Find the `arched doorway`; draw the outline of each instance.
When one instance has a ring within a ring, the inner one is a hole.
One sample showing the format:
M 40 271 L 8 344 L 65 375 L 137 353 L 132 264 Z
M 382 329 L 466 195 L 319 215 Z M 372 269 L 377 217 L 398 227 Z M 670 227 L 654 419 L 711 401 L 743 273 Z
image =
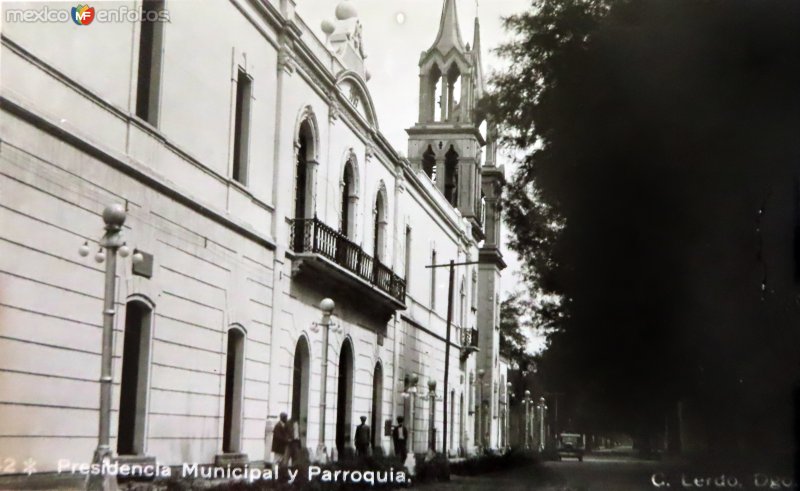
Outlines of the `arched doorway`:
M 305 224 L 302 220 L 312 218 L 313 200 L 313 175 L 311 164 L 314 159 L 314 135 L 311 122 L 307 119 L 301 123 L 296 143 L 297 153 L 295 184 L 294 218 L 296 218 L 294 236 L 294 249 L 302 252 L 305 238 Z
M 383 377 L 382 365 L 378 362 L 375 366 L 373 376 L 372 406 L 371 413 L 372 445 L 374 449 L 380 447 L 381 441 L 381 426 L 382 415 Z
M 351 438 L 353 367 L 353 363 L 354 359 L 352 346 L 350 340 L 345 340 L 340 351 L 339 362 L 339 368 L 337 398 L 336 445 L 339 456 L 343 455 L 345 448 L 352 448 Z
M 139 300 L 131 300 L 126 305 L 119 407 L 117 450 L 119 455 L 144 455 L 145 420 L 147 408 L 146 403 L 147 397 L 152 310 L 149 305 Z
M 312 126 L 309 120 L 307 119 L 301 123 L 299 133 L 297 137 L 297 154 L 295 188 L 295 210 L 294 217 L 298 219 L 309 218 L 310 216 L 311 203 L 309 163 L 314 160 L 314 136 Z
M 462 392 L 459 398 L 459 407 L 460 415 L 459 419 L 460 431 L 460 443 L 459 454 L 462 455 L 464 454 L 466 445 L 466 419 L 464 399 L 464 393 Z
M 224 453 L 236 453 L 240 451 L 243 385 L 244 379 L 244 332 L 238 327 L 233 327 L 228 330 L 225 380 L 223 434 L 223 443 L 222 448 Z
M 455 427 L 455 390 L 451 390 L 449 399 L 450 403 L 450 411 L 449 418 L 450 428 L 448 429 L 449 433 L 449 437 L 448 448 L 452 451 L 455 447 L 454 443 Z
M 310 362 L 310 352 L 308 343 L 305 337 L 300 337 L 297 343 L 295 351 L 292 385 L 291 416 L 293 421 L 298 421 L 302 441 L 305 443 L 306 439 L 308 416 L 308 405 Z

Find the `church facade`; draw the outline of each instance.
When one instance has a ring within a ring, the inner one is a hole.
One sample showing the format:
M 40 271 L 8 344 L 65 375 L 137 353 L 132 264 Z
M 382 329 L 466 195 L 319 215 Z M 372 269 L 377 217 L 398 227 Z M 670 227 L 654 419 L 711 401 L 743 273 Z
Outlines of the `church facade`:
M 410 125 L 407 157 L 391 146 L 381 132 L 367 83 L 361 20 L 351 3 L 341 2 L 322 25 L 323 40 L 295 13 L 295 0 L 233 0 L 229 3 L 152 1 L 117 2 L 92 8 L 92 22 L 69 12 L 66 22 L 25 22 L 26 11 L 69 11 L 63 3 L 3 3 L 0 166 L 0 455 L 37 461 L 37 471 L 54 471 L 58 461 L 89 462 L 98 442 L 104 263 L 98 262 L 105 206 L 116 202 L 126 209 L 125 239 L 139 260 L 117 259 L 110 443 L 115 454 L 130 460 L 156 459 L 161 464 L 274 461 L 270 449 L 272 428 L 282 411 L 298 422 L 302 444 L 313 458 L 338 458 L 352 451 L 356 423 L 366 415 L 375 452 L 392 453 L 387 426 L 404 415 L 417 453 L 429 448 L 461 456 L 508 441 L 503 420 L 505 379 L 499 358 L 499 287 L 503 263 L 499 201 L 504 181 L 491 131 L 475 107 L 484 87 L 477 18 L 471 46 L 461 38 L 455 0 L 444 0 L 439 29 L 420 59 L 419 118 Z M 108 21 L 120 8 L 139 16 Z M 323 299 L 334 300 L 330 317 L 320 306 Z M 87 258 L 77 253 L 84 243 L 92 251 Z

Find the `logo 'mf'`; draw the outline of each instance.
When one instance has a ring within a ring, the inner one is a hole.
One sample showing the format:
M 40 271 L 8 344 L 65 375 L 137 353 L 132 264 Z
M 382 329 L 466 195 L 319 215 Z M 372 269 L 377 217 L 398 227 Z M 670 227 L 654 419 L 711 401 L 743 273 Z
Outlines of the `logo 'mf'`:
M 95 16 L 95 8 L 91 7 L 87 5 L 79 5 L 71 9 L 71 17 L 75 24 L 80 25 L 88 25 L 94 20 Z

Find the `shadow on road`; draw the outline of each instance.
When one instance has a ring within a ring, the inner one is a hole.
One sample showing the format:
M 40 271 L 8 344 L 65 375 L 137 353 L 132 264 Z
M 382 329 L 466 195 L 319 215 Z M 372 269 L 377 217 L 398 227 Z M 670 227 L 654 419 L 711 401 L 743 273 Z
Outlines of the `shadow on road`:
M 649 460 L 640 458 L 632 451 L 623 449 L 615 451 L 600 451 L 585 455 L 583 462 L 566 458 L 561 461 L 531 462 L 519 466 L 484 475 L 472 477 L 453 476 L 452 482 L 423 486 L 419 489 L 473 491 L 491 490 L 496 491 L 534 490 L 539 491 L 639 491 L 674 490 L 735 489 L 743 491 L 776 490 L 798 490 L 797 483 L 786 466 L 776 465 L 776 458 L 764 456 L 760 459 L 705 458 L 694 462 L 678 459 Z

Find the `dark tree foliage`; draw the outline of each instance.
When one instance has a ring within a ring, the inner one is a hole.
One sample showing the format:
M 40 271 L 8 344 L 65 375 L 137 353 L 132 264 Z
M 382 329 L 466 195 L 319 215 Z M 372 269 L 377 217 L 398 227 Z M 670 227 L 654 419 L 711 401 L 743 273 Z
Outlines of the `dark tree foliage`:
M 552 334 L 541 366 L 551 391 L 564 392 L 563 410 L 585 427 L 652 434 L 674 420 L 678 400 L 692 410 L 708 443 L 732 448 L 785 447 L 791 431 L 790 394 L 800 372 L 800 284 L 795 278 L 800 168 L 800 1 L 782 0 L 536 0 L 530 11 L 506 19 L 506 27 L 517 37 L 499 50 L 511 67 L 495 75 L 483 108 L 498 125 L 502 141 L 521 153 L 518 169 L 508 186 L 503 210 L 514 237 L 510 246 L 524 258 L 524 274 L 532 292 L 563 295 L 559 313 L 548 304 L 546 314 L 560 328 Z
M 531 311 L 519 294 L 513 294 L 502 301 L 500 307 L 500 351 L 518 366 L 524 367 L 533 360 L 533 356 L 528 350 L 528 339 L 525 332 L 533 327 L 528 317 Z

